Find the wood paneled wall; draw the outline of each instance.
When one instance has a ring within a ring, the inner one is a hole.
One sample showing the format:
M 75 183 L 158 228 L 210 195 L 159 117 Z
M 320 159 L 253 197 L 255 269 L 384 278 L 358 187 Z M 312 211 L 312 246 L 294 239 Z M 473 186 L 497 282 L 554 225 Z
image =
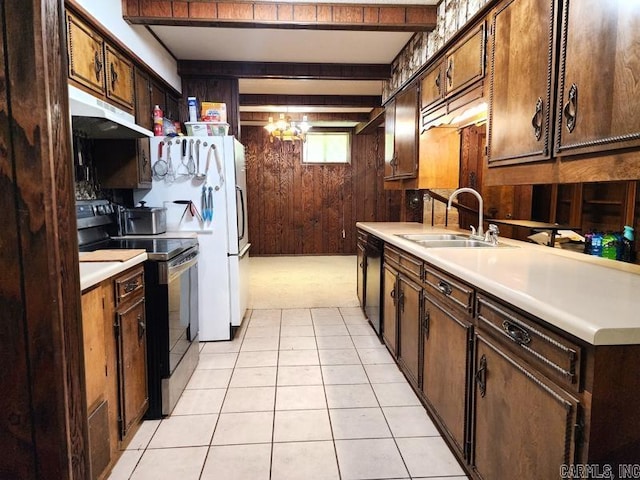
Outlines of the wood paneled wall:
M 252 255 L 339 254 L 356 254 L 356 232 L 355 223 L 359 221 L 399 221 L 402 192 L 383 190 L 384 138 L 382 128 L 370 135 L 352 135 L 351 164 L 315 165 L 301 164 L 300 144 L 293 145 L 289 142 L 271 142 L 265 129 L 261 127 L 243 127 L 243 143 L 246 147 L 249 219 L 249 238 L 252 245 Z

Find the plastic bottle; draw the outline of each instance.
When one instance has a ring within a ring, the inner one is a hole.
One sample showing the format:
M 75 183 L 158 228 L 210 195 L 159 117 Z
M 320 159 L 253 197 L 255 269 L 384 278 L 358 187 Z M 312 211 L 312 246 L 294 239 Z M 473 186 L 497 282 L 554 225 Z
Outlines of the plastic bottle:
M 584 235 L 585 240 L 584 243 L 584 253 L 589 255 L 591 254 L 593 233 L 594 232 L 590 231 Z
M 602 256 L 603 238 L 603 234 L 596 232 L 594 232 L 591 239 L 591 255 L 600 257 Z
M 621 260 L 627 262 L 633 262 L 634 260 L 634 231 L 633 227 L 629 226 L 624 226 L 623 236 L 622 241 L 622 247 Z
M 602 240 L 602 257 L 615 260 L 617 257 L 617 238 L 613 232 L 607 232 L 604 236 Z
M 153 111 L 154 133 L 155 136 L 163 136 L 163 112 L 159 106 L 160 105 L 155 105 Z

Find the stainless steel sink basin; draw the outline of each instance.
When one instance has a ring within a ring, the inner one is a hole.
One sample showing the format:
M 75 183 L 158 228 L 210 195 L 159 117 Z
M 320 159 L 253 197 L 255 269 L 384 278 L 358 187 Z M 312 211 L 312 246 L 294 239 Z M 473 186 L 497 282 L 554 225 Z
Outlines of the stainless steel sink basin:
M 453 248 L 451 247 L 460 248 L 494 248 L 501 245 L 494 245 L 489 242 L 485 242 L 480 240 L 464 239 L 454 239 L 450 240 L 431 240 L 415 241 L 422 246 L 430 248 Z
M 467 240 L 468 236 L 464 235 L 454 234 L 400 234 L 396 236 L 402 237 L 402 238 L 416 242 L 427 241 L 439 241 L 462 240 Z

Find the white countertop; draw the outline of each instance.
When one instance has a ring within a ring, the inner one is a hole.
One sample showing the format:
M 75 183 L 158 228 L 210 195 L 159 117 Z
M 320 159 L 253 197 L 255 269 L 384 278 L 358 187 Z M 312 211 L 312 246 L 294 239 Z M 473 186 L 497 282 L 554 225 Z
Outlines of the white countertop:
M 127 261 L 121 262 L 82 262 L 83 251 L 79 253 L 80 264 L 80 280 L 81 292 L 107 279 L 143 262 L 147 259 L 147 253 L 142 253 Z
M 356 224 L 362 229 L 493 295 L 593 345 L 640 344 L 640 266 L 611 260 L 591 257 L 583 254 L 502 238 L 498 240 L 516 248 L 426 248 L 395 235 L 406 233 L 460 232 L 459 230 L 432 227 L 417 223 L 387 223 L 368 222 Z

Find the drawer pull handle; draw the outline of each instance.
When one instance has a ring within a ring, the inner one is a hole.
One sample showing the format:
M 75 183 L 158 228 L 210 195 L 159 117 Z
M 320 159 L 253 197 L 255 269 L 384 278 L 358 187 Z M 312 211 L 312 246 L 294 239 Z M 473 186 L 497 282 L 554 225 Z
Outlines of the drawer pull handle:
M 479 364 L 479 368 L 476 372 L 475 376 L 475 380 L 481 397 L 485 397 L 486 391 L 486 375 L 487 365 L 486 356 L 482 354 Z
M 452 287 L 446 282 L 441 280 L 438 284 L 438 289 L 444 294 L 448 296 L 451 295 L 452 291 Z
M 130 281 L 124 284 L 124 293 L 126 294 L 130 293 L 136 289 L 139 285 L 137 280 L 133 280 L 135 281 Z
M 543 108 L 543 101 L 541 97 L 539 97 L 536 102 L 535 111 L 534 115 L 532 119 L 532 126 L 534 131 L 534 135 L 537 141 L 541 140 L 542 132 Z
M 98 51 L 94 51 L 94 70 L 97 82 L 100 82 L 100 75 L 102 71 L 102 67 L 101 56 Z
M 512 340 L 517 343 L 521 345 L 525 345 L 531 343 L 531 337 L 528 331 L 518 325 L 511 322 L 505 320 L 502 325 L 503 329 Z

